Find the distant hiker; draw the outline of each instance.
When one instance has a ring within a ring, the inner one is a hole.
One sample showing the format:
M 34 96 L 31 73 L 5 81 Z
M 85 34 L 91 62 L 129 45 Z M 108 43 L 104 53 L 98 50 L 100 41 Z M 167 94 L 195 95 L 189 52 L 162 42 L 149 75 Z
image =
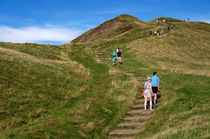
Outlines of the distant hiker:
M 118 47 L 117 56 L 118 63 L 122 64 L 122 60 L 121 53 L 120 49 Z
M 170 24 L 168 27 L 168 32 L 170 32 Z
M 185 19 L 184 17 L 184 21 L 185 23 Z
M 150 110 L 154 110 L 152 108 L 152 98 L 153 94 L 152 89 L 151 78 L 149 77 L 146 79 L 149 80 L 145 82 L 144 89 L 145 89 L 143 93 L 144 95 L 145 100 L 144 105 L 145 110 L 147 110 L 147 101 L 149 98 L 150 104 Z
M 159 20 L 157 20 L 157 23 L 159 23 Z
M 153 34 L 152 30 L 151 32 L 150 30 L 150 36 L 154 35 Z
M 187 21 L 188 19 L 188 23 L 190 19 L 188 17 Z
M 157 31 L 155 31 L 154 33 L 155 37 L 157 35 Z
M 157 31 L 157 36 L 159 36 L 159 31 Z
M 116 53 L 114 49 L 113 51 L 113 58 L 112 56 L 113 65 L 115 66 L 116 57 Z
M 163 23 L 167 22 L 165 21 L 167 20 L 163 19 Z
M 152 89 L 153 94 L 154 92 L 154 104 L 158 103 L 157 102 L 157 93 L 159 90 L 159 84 L 160 80 L 158 76 L 157 78 L 157 72 L 153 72 L 153 75 L 151 79 Z

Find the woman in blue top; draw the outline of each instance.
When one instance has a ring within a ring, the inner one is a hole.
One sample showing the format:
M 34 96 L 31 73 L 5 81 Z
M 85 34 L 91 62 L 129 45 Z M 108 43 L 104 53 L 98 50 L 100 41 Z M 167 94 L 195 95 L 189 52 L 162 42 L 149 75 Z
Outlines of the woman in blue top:
M 144 105 L 145 110 L 147 110 L 147 99 L 149 99 L 150 103 L 150 110 L 155 110 L 153 109 L 152 108 L 152 98 L 153 94 L 152 89 L 151 78 L 149 77 L 146 79 L 149 80 L 145 82 L 144 89 L 145 89 L 144 92 L 144 96 L 145 100 Z

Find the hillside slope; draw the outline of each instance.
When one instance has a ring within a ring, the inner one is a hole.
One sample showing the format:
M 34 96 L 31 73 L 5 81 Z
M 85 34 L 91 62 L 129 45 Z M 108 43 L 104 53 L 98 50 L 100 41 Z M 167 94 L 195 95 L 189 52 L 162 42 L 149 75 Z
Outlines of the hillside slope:
M 146 38 L 137 40 L 130 43 L 128 47 L 129 51 L 134 53 L 139 61 L 143 61 L 149 66 L 160 69 L 164 70 L 168 70 L 181 73 L 210 76 L 210 37 L 210 24 L 191 22 L 193 23 L 182 23 L 174 23 L 175 29 L 169 33 L 162 36 Z
M 138 27 L 143 27 L 147 26 L 144 22 L 135 17 L 128 15 L 120 15 L 116 17 L 103 23 L 97 27 L 90 30 L 80 36 L 72 41 L 72 43 L 84 43 L 88 42 L 102 39 L 106 39 L 111 38 L 126 32 Z
M 210 25 L 205 23 L 195 22 L 186 23 L 175 20 L 169 23 L 174 25 L 174 29 L 167 33 L 168 24 L 164 23 L 157 24 L 154 22 L 144 22 L 132 16 L 126 15 L 121 15 L 104 23 L 95 28 L 88 31 L 68 44 L 59 46 L 48 45 L 0 43 L 0 88 L 1 92 L 0 103 L 0 138 L 46 138 L 106 138 L 108 133 L 125 114 L 134 101 L 139 88 L 138 82 L 129 76 L 119 72 L 122 70 L 135 73 L 139 76 L 147 77 L 151 75 L 153 71 L 157 71 L 161 81 L 161 101 L 144 129 L 139 134 L 138 138 L 209 138 L 210 117 L 209 119 L 210 110 L 209 105 L 210 79 L 209 75 L 210 63 L 209 47 L 210 41 Z M 118 47 L 122 50 L 123 64 L 112 68 L 112 51 Z M 149 30 L 156 31 L 164 29 L 165 34 L 161 36 L 149 36 Z M 98 53 L 101 53 L 106 64 L 98 62 Z
M 0 138 L 75 138 L 81 138 L 88 137 L 90 138 L 106 134 L 113 124 L 116 123 L 126 110 L 132 104 L 136 94 L 137 86 L 136 81 L 128 76 L 123 74 L 97 62 L 91 49 L 84 49 L 85 46 L 66 46 L 68 45 L 59 46 L 32 44 L 22 44 L 0 43 L 0 91 Z
M 135 32 L 131 33 L 133 30 L 119 37 L 113 37 L 110 39 L 105 39 L 87 44 L 91 47 L 97 48 L 99 52 L 103 52 L 105 58 L 111 58 L 113 49 L 120 48 L 122 52 L 123 60 L 123 64 L 115 66 L 117 69 L 129 71 L 145 77 L 150 76 L 153 71 L 157 71 L 161 81 L 161 101 L 149 122 L 146 124 L 145 129 L 140 132 L 138 138 L 172 138 L 170 139 L 179 138 L 209 138 L 210 119 L 208 115 L 210 114 L 209 99 L 210 85 L 210 79 L 209 75 L 210 71 L 209 43 L 210 33 L 210 25 L 202 22 L 191 22 L 187 23 L 174 20 L 174 21 L 168 24 L 151 22 L 143 30 L 135 28 Z M 149 30 L 155 31 L 161 30 L 164 30 L 165 34 L 161 36 L 155 36 L 149 37 Z M 173 25 L 174 27 L 169 33 L 167 30 L 168 25 Z M 107 64 L 111 66 L 111 59 L 106 61 Z

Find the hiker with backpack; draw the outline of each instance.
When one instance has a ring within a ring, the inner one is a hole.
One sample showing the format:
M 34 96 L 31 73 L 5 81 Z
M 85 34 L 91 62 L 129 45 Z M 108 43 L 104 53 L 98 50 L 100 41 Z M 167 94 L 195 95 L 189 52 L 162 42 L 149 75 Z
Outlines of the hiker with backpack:
M 157 78 L 157 72 L 153 72 L 153 75 L 151 79 L 152 89 L 153 94 L 154 92 L 154 106 L 157 102 L 157 94 L 159 90 L 159 84 L 160 80 L 158 76 Z
M 144 95 L 145 102 L 144 103 L 144 107 L 146 111 L 147 109 L 147 102 L 149 98 L 150 106 L 150 110 L 154 110 L 152 107 L 152 98 L 153 94 L 152 89 L 151 78 L 149 77 L 146 79 L 149 80 L 145 82 L 144 89 L 145 89 L 143 93 Z

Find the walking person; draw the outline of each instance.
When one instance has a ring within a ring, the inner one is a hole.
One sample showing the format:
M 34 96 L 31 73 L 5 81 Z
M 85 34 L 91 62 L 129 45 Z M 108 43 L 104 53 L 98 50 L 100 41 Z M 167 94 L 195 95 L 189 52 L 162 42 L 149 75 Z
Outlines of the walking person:
M 147 102 L 149 98 L 150 104 L 150 110 L 154 110 L 152 107 L 152 98 L 153 94 L 152 89 L 151 78 L 149 77 L 146 79 L 149 80 L 145 82 L 144 89 L 145 89 L 144 92 L 144 100 L 145 98 L 144 107 L 146 111 L 147 109 Z
M 150 32 L 150 36 L 154 35 L 153 34 L 152 29 Z
M 113 63 L 113 66 L 115 66 L 116 57 L 116 53 L 114 49 L 113 51 L 113 55 L 112 59 Z
M 155 31 L 154 33 L 155 37 L 157 35 L 157 31 Z
M 153 75 L 151 79 L 152 89 L 153 94 L 154 92 L 154 106 L 157 102 L 157 94 L 159 90 L 159 84 L 160 80 L 158 76 L 157 78 L 157 72 L 153 72 Z
M 169 24 L 168 28 L 168 32 L 170 32 L 170 30 L 171 26 Z
M 121 53 L 120 49 L 118 47 L 117 56 L 118 63 L 122 64 L 122 60 Z

